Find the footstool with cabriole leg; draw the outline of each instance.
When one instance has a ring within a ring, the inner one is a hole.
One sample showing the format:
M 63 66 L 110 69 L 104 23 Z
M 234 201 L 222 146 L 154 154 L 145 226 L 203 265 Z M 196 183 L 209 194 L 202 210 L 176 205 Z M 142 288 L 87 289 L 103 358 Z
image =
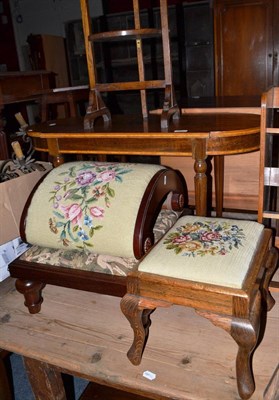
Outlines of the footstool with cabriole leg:
M 169 307 L 175 304 L 194 308 L 198 314 L 208 319 L 215 325 L 222 328 L 229 333 L 238 345 L 238 351 L 236 361 L 236 375 L 239 394 L 242 399 L 248 399 L 253 393 L 255 389 L 252 366 L 252 355 L 259 342 L 260 327 L 264 325 L 266 314 L 274 305 L 274 300 L 269 291 L 269 284 L 278 264 L 277 250 L 271 246 L 271 231 L 257 222 L 227 219 L 190 216 L 182 216 L 175 224 L 160 240 L 141 261 L 136 270 L 129 273 L 127 279 L 127 294 L 121 299 L 121 308 L 134 330 L 134 340 L 127 356 L 134 365 L 140 364 L 148 336 L 151 322 L 150 315 L 158 307 Z

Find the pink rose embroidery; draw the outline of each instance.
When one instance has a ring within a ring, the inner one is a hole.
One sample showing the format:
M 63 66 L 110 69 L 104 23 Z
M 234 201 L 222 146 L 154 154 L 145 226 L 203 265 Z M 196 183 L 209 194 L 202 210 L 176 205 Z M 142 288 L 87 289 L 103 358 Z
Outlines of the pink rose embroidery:
M 104 209 L 100 207 L 95 206 L 90 208 L 90 213 L 93 217 L 98 218 L 103 218 L 104 216 L 105 209 L 104 211 Z
M 88 171 L 80 173 L 76 179 L 77 183 L 78 184 L 82 186 L 88 185 L 94 181 L 96 177 L 96 174 L 95 174 L 90 171 Z
M 206 232 L 201 235 L 201 240 L 204 241 L 209 241 L 218 240 L 222 237 L 221 236 L 219 233 L 215 232 Z
M 71 245 L 88 250 L 89 248 L 94 246 L 92 239 L 95 232 L 104 227 L 100 224 L 94 224 L 93 221 L 104 219 L 106 209 L 110 207 L 111 201 L 116 195 L 117 188 L 109 187 L 114 180 L 119 184 L 123 181 L 123 176 L 132 171 L 116 163 L 85 163 L 81 166 L 80 164 L 72 165 L 68 171 L 64 171 L 59 174 L 62 177 L 56 181 L 54 187 L 50 192 L 50 200 L 52 203 L 52 207 L 53 218 L 49 219 L 49 227 L 52 233 L 59 234 L 59 242 L 66 246 Z
M 218 221 L 198 221 L 198 220 L 193 223 L 187 223 L 186 225 L 178 227 L 175 232 L 171 232 L 164 241 L 167 250 L 174 250 L 176 255 L 181 254 L 184 256 L 192 257 L 210 255 L 214 256 L 219 255 L 224 256 L 232 251 L 236 251 L 239 247 L 243 245 L 243 240 L 246 238 L 242 228 L 234 224 L 232 226 L 229 221 L 220 222 Z
M 192 239 L 191 238 L 189 235 L 185 235 L 187 236 L 182 236 L 176 237 L 173 241 L 173 242 L 178 244 L 182 244 Z
M 107 182 L 114 180 L 116 175 L 116 172 L 112 170 L 106 170 L 108 171 L 103 171 L 101 174 L 100 172 L 100 176 L 99 176 L 102 181 Z
M 61 206 L 61 207 L 65 214 L 65 217 L 71 221 L 75 224 L 78 224 L 79 222 L 82 218 L 82 210 L 80 206 L 77 204 L 75 203 L 69 206 Z

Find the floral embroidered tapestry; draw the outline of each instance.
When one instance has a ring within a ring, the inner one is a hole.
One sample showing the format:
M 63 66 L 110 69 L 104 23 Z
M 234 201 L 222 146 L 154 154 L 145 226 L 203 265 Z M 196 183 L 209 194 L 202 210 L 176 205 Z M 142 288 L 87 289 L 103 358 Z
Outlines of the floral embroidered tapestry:
M 170 233 L 165 240 L 166 248 L 170 250 L 174 250 L 175 254 L 179 254 L 181 253 L 185 256 L 196 257 L 194 256 L 217 255 L 225 255 L 234 248 L 239 248 L 242 244 L 245 235 L 242 229 L 235 224 L 231 224 L 227 221 L 214 220 L 208 221 L 198 221 L 181 226 L 178 227 L 175 232 Z
M 60 172 L 61 180 L 55 182 L 55 185 L 50 193 L 50 201 L 53 205 L 53 216 L 49 220 L 49 226 L 51 231 L 55 234 L 59 234 L 60 239 L 64 246 L 68 246 L 70 241 L 75 242 L 77 247 L 83 248 L 87 246 L 92 247 L 92 244 L 88 240 L 93 237 L 94 233 L 103 228 L 102 221 L 106 208 L 109 208 L 116 194 L 115 190 L 109 185 L 114 181 L 119 183 L 123 182 L 124 175 L 132 170 L 116 164 L 104 165 L 97 165 L 92 170 L 92 164 L 79 164 L 73 166 L 64 172 Z
M 25 227 L 26 236 L 28 243 L 38 245 L 43 247 L 71 249 L 93 252 L 101 254 L 108 254 L 121 257 L 134 257 L 134 232 L 139 208 L 145 192 L 150 181 L 157 172 L 165 168 L 159 165 L 86 161 L 64 163 L 53 169 L 39 186 L 33 196 L 28 210 Z

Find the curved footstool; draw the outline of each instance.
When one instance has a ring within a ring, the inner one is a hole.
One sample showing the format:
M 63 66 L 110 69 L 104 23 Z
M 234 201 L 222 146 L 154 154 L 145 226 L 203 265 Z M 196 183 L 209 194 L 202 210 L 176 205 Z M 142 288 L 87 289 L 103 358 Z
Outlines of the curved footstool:
M 159 165 L 81 161 L 64 164 L 52 170 L 38 186 L 28 201 L 22 218 L 21 235 L 24 241 L 33 245 L 28 251 L 9 265 L 11 276 L 17 279 L 15 288 L 25 296 L 25 303 L 31 314 L 40 311 L 42 300 L 42 290 L 46 284 L 50 284 L 111 295 L 122 296 L 126 293 L 126 274 L 135 267 L 146 252 L 176 221 L 187 201 L 187 188 L 182 176 L 174 170 Z
M 140 262 L 136 271 L 130 272 L 127 278 L 127 294 L 121 299 L 121 308 L 134 330 L 134 341 L 128 353 L 128 357 L 135 366 L 140 363 L 149 332 L 150 314 L 158 307 L 169 307 L 173 304 L 186 306 L 194 308 L 198 314 L 207 318 L 215 325 L 225 329 L 238 344 L 238 352 L 236 362 L 236 372 L 239 395 L 243 399 L 248 399 L 255 389 L 252 367 L 252 352 L 258 345 L 261 322 L 265 319 L 266 311 L 273 307 L 274 300 L 269 291 L 269 283 L 277 267 L 278 259 L 277 249 L 270 247 L 271 232 L 258 222 L 190 216 L 183 216 L 174 225 Z

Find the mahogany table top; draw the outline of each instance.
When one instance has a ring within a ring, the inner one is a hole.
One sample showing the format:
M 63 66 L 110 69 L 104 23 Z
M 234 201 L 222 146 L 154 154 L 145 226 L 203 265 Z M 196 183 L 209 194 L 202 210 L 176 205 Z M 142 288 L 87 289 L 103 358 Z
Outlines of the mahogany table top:
M 260 141 L 260 116 L 255 114 L 211 113 L 210 114 L 188 115 L 183 114 L 179 120 L 171 121 L 167 132 L 161 130 L 159 115 L 150 115 L 148 120 L 143 120 L 141 116 L 125 115 L 117 115 L 112 117 L 111 124 L 105 124 L 102 118 L 97 119 L 92 130 L 84 130 L 83 118 L 73 118 L 59 119 L 30 127 L 28 135 L 32 137 L 34 148 L 38 151 L 48 152 L 53 158 L 54 166 L 64 163 L 63 154 L 69 154 L 126 155 L 163 156 L 190 156 L 194 159 L 195 181 L 195 200 L 196 210 L 199 215 L 206 215 L 207 211 L 206 200 L 207 196 L 206 157 L 211 156 L 220 156 L 245 153 L 258 150 Z
M 244 132 L 257 132 L 259 129 L 260 119 L 259 115 L 250 114 L 210 113 L 212 114 L 189 115 L 183 114 L 178 121 L 171 122 L 168 131 L 162 131 L 160 125 L 160 116 L 151 114 L 146 122 L 140 115 L 113 115 L 111 125 L 104 124 L 102 118 L 96 119 L 94 128 L 88 131 L 83 128 L 83 118 L 73 118 L 59 119 L 45 123 L 32 126 L 29 131 L 29 135 L 33 137 L 46 137 L 45 134 L 49 137 L 58 132 L 60 137 L 67 133 L 81 135 L 94 133 L 95 135 L 99 133 L 114 134 L 128 133 L 131 135 L 138 133 L 149 135 L 150 134 L 162 134 L 162 136 L 167 136 L 174 133 L 178 136 L 188 137 L 190 133 L 207 134 L 217 136 L 224 134 L 228 131 L 235 131 L 235 135 Z
M 251 114 L 206 114 L 204 115 L 182 115 L 179 121 L 171 123 L 167 132 L 162 131 L 160 125 L 160 119 L 158 115 L 151 115 L 146 123 L 140 116 L 128 115 L 121 115 L 113 116 L 111 125 L 106 126 L 101 118 L 96 120 L 94 128 L 89 131 L 83 128 L 83 118 L 70 118 L 57 120 L 33 126 L 28 130 L 28 135 L 35 139 L 34 145 L 37 150 L 48 151 L 48 146 L 44 139 L 55 139 L 59 141 L 59 153 L 118 154 L 165 155 L 189 156 L 193 155 L 193 140 L 201 139 L 206 141 L 206 155 L 236 154 L 259 150 L 260 116 Z

